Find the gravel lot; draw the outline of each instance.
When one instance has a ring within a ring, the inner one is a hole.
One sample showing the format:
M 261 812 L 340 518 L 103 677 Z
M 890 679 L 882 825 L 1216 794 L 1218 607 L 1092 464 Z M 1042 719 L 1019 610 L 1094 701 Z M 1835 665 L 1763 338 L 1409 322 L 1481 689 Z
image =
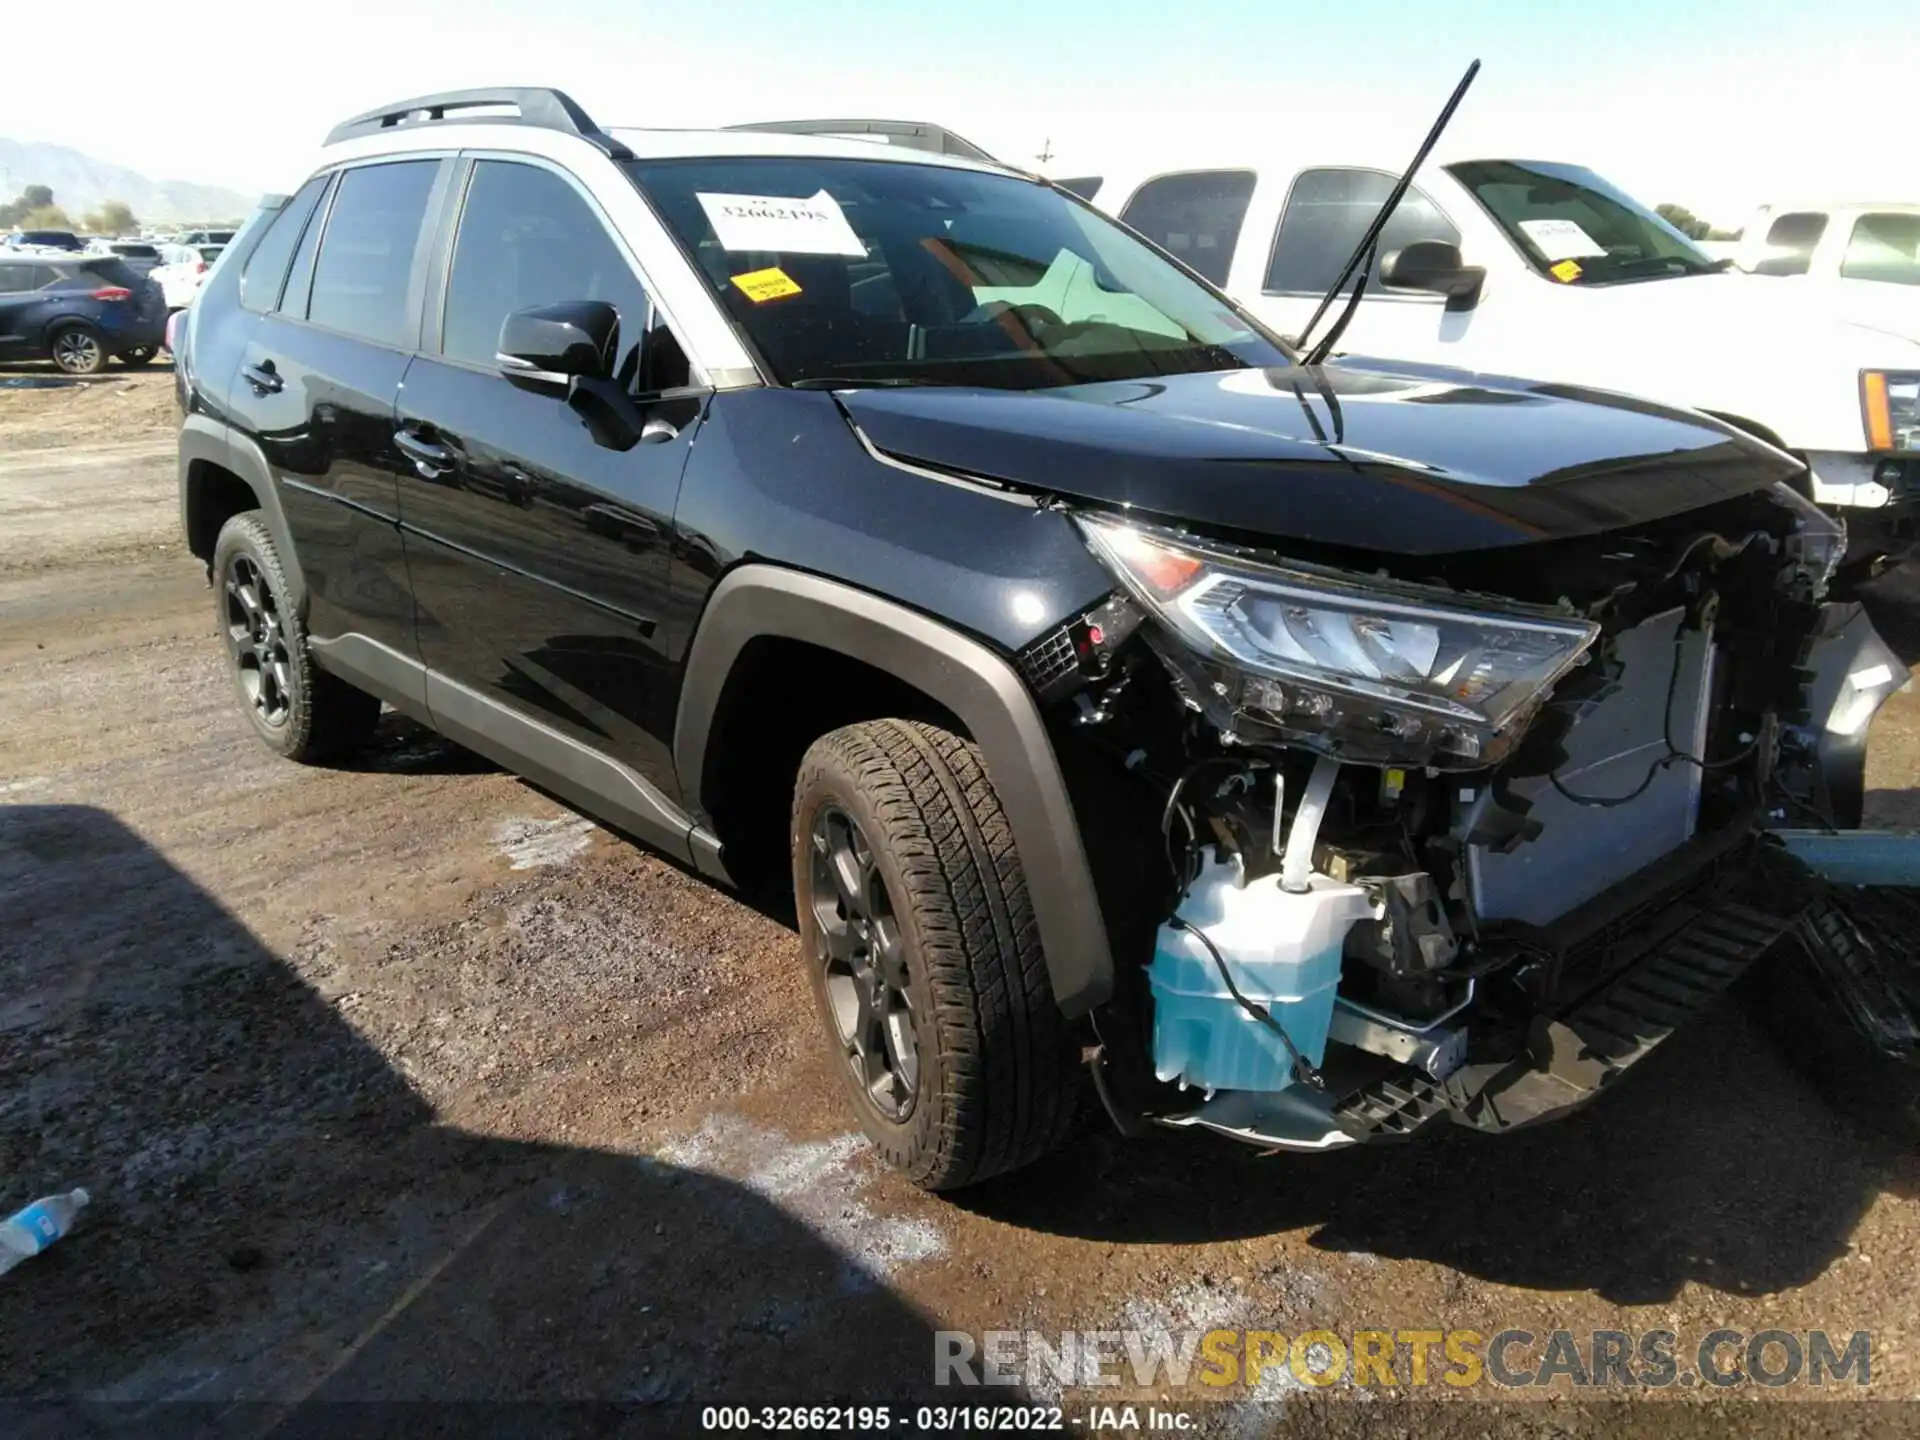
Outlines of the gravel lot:
M 1871 1398 L 1920 1400 L 1913 1255 L 1920 1228 L 1920 1167 L 1832 1110 L 1733 1002 L 1641 1067 L 1620 1091 L 1567 1122 L 1494 1143 L 1465 1133 L 1412 1147 L 1279 1160 L 1179 1137 L 1130 1144 L 1096 1130 L 1055 1161 L 955 1201 L 923 1197 L 870 1163 L 831 1085 L 788 929 L 395 716 L 354 769 L 312 770 L 275 760 L 247 734 L 219 664 L 205 579 L 178 540 L 165 368 L 69 391 L 0 392 L 0 1214 L 47 1190 L 85 1184 L 96 1201 L 73 1236 L 0 1281 L 0 1395 L 108 1399 L 103 1426 L 149 1430 L 171 1398 L 221 1434 L 297 1430 L 335 1399 L 612 1401 L 594 1420 L 648 1435 L 678 1401 L 904 1401 L 927 1393 L 935 1329 L 1056 1331 L 1131 1327 L 1673 1329 L 1689 1344 L 1715 1328 L 1874 1331 Z M 1587 1405 L 1563 1385 L 1502 1406 L 1433 1386 L 1409 1413 L 1379 1391 L 1268 1388 L 1204 1415 L 1209 1429 L 1251 1434 L 1282 1418 L 1308 1433 L 1631 1433 L 1652 1423 L 1646 1409 Z M 1833 1407 L 1833 1392 L 1671 1389 L 1652 1397 L 1662 1430 L 1897 1434 L 1905 1407 Z M 1920 823 L 1920 694 L 1896 697 L 1877 723 L 1869 823 Z M 1907 580 L 1886 594 L 1888 630 L 1909 637 Z

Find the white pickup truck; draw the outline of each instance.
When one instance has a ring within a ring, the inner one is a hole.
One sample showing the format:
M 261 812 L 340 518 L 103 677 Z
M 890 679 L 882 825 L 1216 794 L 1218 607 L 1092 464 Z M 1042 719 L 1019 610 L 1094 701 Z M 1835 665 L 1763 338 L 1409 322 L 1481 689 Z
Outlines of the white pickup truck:
M 1736 265 L 1750 274 L 1788 280 L 1815 293 L 1845 317 L 1867 327 L 1891 331 L 1907 339 L 1920 340 L 1920 203 L 1874 202 L 1801 202 L 1765 205 L 1749 220 L 1732 252 Z
M 1424 164 L 1385 230 L 1364 298 L 1339 348 L 1345 353 L 1584 385 L 1634 394 L 1707 412 L 1801 456 L 1810 467 L 1812 499 L 1845 514 L 1859 560 L 1905 549 L 1920 513 L 1920 339 L 1840 310 L 1819 288 L 1789 285 L 1712 260 L 1651 210 L 1583 167 L 1557 162 L 1461 158 Z M 1342 269 L 1404 166 L 1405 156 L 1297 152 L 1281 159 L 1130 175 L 1077 176 L 1058 182 L 1109 211 L 1211 280 L 1283 334 L 1298 334 Z

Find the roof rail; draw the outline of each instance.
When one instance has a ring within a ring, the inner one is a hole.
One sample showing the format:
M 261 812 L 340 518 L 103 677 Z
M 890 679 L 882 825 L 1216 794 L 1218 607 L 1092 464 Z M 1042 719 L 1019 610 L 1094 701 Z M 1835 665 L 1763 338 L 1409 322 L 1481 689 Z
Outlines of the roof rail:
M 602 131 L 578 103 L 561 90 L 547 87 L 507 87 L 452 91 L 395 102 L 353 117 L 335 126 L 328 134 L 326 144 L 400 127 L 446 122 L 519 124 L 575 135 L 591 143 L 615 160 L 632 159 L 629 149 Z M 496 109 L 510 106 L 519 113 L 512 115 L 466 115 L 459 112 L 485 108 Z
M 735 131 L 752 131 L 824 136 L 878 135 L 887 137 L 888 143 L 997 165 L 1001 163 L 984 150 L 943 127 L 926 123 L 879 119 L 801 119 L 738 124 L 724 128 Z

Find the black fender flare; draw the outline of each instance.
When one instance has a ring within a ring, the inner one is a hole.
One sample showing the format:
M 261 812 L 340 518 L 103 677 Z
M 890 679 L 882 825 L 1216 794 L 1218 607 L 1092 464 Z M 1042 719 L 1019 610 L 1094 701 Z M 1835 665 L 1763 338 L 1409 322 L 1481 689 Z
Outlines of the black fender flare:
M 210 501 L 206 491 L 210 482 L 203 472 L 196 472 L 196 465 L 209 464 L 233 475 L 251 490 L 274 542 L 291 595 L 291 601 L 304 616 L 308 591 L 267 458 L 252 439 L 205 414 L 193 413 L 184 418 L 178 441 L 178 474 L 182 533 L 191 548 L 195 508 Z
M 726 683 L 742 650 L 756 638 L 775 637 L 806 642 L 876 667 L 916 687 L 956 716 L 979 746 L 1010 825 L 1029 888 L 1053 994 L 1065 1015 L 1078 1016 L 1107 1001 L 1113 990 L 1113 965 L 1106 927 L 1078 823 L 1053 746 L 1034 699 L 1010 663 L 979 641 L 903 605 L 841 583 L 770 564 L 748 563 L 729 571 L 710 596 L 690 647 L 675 727 L 674 758 L 683 793 L 701 800 L 708 738 Z

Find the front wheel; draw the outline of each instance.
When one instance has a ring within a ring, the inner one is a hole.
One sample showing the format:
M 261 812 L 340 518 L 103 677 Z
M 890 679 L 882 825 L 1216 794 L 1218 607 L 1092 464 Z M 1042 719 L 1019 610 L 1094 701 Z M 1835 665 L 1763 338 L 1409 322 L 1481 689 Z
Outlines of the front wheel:
M 1067 1024 L 1052 996 L 1025 880 L 1007 821 L 975 745 L 929 724 L 881 719 L 836 730 L 813 744 L 800 767 L 792 814 L 793 873 L 802 950 L 819 1013 L 863 1128 L 886 1160 L 928 1190 L 957 1189 L 1032 1162 L 1064 1142 L 1076 1119 L 1083 1082 Z

